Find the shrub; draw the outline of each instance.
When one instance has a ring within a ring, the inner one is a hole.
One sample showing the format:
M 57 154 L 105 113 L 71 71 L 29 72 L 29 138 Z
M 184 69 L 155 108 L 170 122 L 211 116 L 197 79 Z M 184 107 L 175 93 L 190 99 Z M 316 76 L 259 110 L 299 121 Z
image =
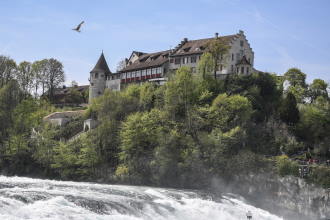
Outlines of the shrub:
M 318 167 L 313 167 L 310 175 L 307 180 L 310 182 L 312 182 L 325 188 L 330 188 L 330 168 L 325 167 L 321 166 L 316 166 Z
M 276 165 L 278 173 L 280 176 L 291 175 L 298 176 L 299 174 L 299 167 L 298 163 L 290 160 L 289 159 L 287 156 L 278 156 L 276 160 Z

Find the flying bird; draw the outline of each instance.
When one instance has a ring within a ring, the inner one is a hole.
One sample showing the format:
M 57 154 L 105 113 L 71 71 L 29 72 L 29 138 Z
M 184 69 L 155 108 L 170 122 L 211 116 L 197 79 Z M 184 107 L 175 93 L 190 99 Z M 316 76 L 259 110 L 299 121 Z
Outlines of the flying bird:
M 82 21 L 77 27 L 72 29 L 73 30 L 79 32 L 81 32 L 80 29 L 82 25 L 83 23 L 84 25 L 84 21 Z

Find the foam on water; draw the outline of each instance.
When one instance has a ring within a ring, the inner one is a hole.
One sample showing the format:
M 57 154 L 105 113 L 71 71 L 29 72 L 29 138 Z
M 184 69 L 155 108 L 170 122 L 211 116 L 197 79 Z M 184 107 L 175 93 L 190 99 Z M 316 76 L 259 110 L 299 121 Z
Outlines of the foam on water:
M 251 206 L 242 199 L 232 195 L 225 195 L 220 198 L 215 199 L 201 192 L 158 188 L 114 185 L 43 180 L 29 178 L 0 176 L 0 220 L 24 220 L 28 219 L 35 220 L 113 220 L 139 220 L 144 219 L 149 220 L 153 219 L 162 220 L 201 220 L 205 219 L 216 220 L 241 220 L 246 219 L 245 213 L 249 210 L 253 213 L 253 220 L 278 220 L 282 219 L 264 210 Z

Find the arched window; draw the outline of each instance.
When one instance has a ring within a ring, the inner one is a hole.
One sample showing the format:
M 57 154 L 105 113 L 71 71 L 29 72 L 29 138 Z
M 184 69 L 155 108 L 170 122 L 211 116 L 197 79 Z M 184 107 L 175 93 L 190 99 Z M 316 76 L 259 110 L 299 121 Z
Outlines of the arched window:
M 97 80 L 98 76 L 98 73 L 95 73 L 95 77 Z

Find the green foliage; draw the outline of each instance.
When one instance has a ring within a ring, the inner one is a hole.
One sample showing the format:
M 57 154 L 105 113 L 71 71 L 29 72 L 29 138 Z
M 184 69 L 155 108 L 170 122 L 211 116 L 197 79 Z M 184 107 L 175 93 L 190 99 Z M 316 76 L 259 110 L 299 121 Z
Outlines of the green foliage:
M 277 170 L 279 174 L 279 175 L 283 176 L 287 175 L 291 175 L 298 176 L 299 174 L 299 166 L 297 162 L 292 161 L 286 156 L 279 156 L 278 158 L 277 156 L 276 163 Z
M 298 110 L 296 101 L 295 96 L 290 93 L 288 93 L 286 97 L 283 100 L 279 109 L 279 112 L 281 120 L 289 125 L 293 125 L 297 123 L 299 120 L 299 110 Z
M 225 94 L 221 94 L 213 100 L 212 106 L 210 108 L 210 112 L 209 119 L 214 127 L 218 127 L 224 130 L 228 130 L 237 126 L 242 126 L 250 119 L 252 112 L 252 108 L 251 104 L 248 99 L 239 95 L 235 95 L 229 96 Z
M 213 60 L 213 67 L 214 77 L 216 80 L 216 72 L 220 63 L 222 60 L 227 58 L 226 56 L 230 48 L 230 47 L 227 41 L 223 38 L 219 38 L 217 37 L 210 41 L 209 42 L 207 46 L 207 51 L 210 53 Z
M 165 108 L 170 116 L 175 120 L 181 119 L 188 115 L 188 113 L 192 106 L 197 102 L 198 98 L 198 94 L 196 91 L 197 85 L 195 81 L 190 68 L 186 67 L 181 67 L 177 72 L 174 78 L 166 84 L 165 99 Z
M 23 89 L 22 82 L 13 81 L 0 67 L 0 161 L 1 171 L 11 174 L 26 174 L 37 173 L 47 177 L 94 181 L 100 179 L 106 181 L 174 187 L 196 187 L 209 186 L 210 180 L 214 177 L 229 179 L 238 174 L 246 174 L 271 170 L 271 164 L 265 156 L 277 156 L 281 153 L 294 157 L 298 152 L 302 154 L 309 148 L 308 157 L 325 159 L 329 158 L 330 103 L 325 91 L 327 85 L 321 80 L 315 80 L 309 87 L 308 94 L 304 74 L 295 69 L 291 69 L 282 77 L 260 72 L 249 75 L 232 75 L 223 80 L 214 79 L 213 74 L 221 60 L 214 51 L 222 49 L 216 45 L 203 55 L 198 65 L 197 73 L 193 73 L 191 68 L 183 67 L 171 75 L 170 80 L 163 86 L 147 83 L 140 85 L 130 85 L 120 92 L 107 91 L 90 104 L 83 118 L 75 118 L 63 127 L 53 126 L 42 121 L 43 117 L 56 110 L 50 104 L 25 92 L 41 86 L 50 91 L 51 86 L 47 80 L 51 71 L 58 78 L 54 85 L 63 79 L 60 65 L 54 61 L 52 68 L 41 61 L 32 64 L 32 84 Z M 279 156 L 276 163 L 277 170 L 280 175 L 298 175 L 298 164 L 286 156 Z M 313 178 L 323 186 L 328 186 L 328 170 L 317 166 L 313 173 Z M 97 128 L 72 138 L 83 129 L 83 120 L 93 118 L 99 122 Z M 88 96 L 73 92 L 66 102 L 78 102 Z M 286 78 L 291 84 L 286 92 L 283 92 L 283 82 Z M 21 72 L 28 70 L 29 64 L 21 64 Z M 42 77 L 47 76 L 45 80 L 36 81 L 36 75 Z M 220 52 L 226 58 L 225 52 Z
M 62 179 L 69 179 L 92 178 L 95 174 L 95 168 L 99 162 L 99 155 L 96 150 L 88 135 L 85 135 L 71 142 L 58 144 L 54 149 L 54 159 L 52 165 L 51 163 L 51 168 L 55 169 L 59 173 Z
M 121 140 L 121 149 L 120 158 L 123 163 L 128 169 L 129 175 L 136 180 L 141 183 L 146 183 L 150 174 L 150 162 L 152 158 L 154 148 L 157 146 L 159 134 L 164 128 L 162 125 L 166 122 L 164 119 L 164 115 L 161 111 L 157 110 L 152 110 L 151 112 L 139 113 L 135 113 L 129 116 L 123 124 L 123 128 L 120 134 Z
M 329 109 L 327 105 L 319 105 L 312 104 L 308 105 L 305 105 L 305 106 L 301 108 L 301 114 L 300 118 L 301 118 L 299 123 L 297 126 L 297 135 L 303 140 L 308 142 L 309 143 L 313 144 L 318 143 L 328 137 L 328 132 L 330 128 L 330 113 Z
M 320 166 L 316 166 L 318 167 L 313 167 L 311 173 L 308 177 L 307 180 L 310 182 L 314 183 L 323 187 L 327 189 L 330 188 L 330 168 L 328 167 Z
M 199 60 L 197 68 L 198 72 L 198 77 L 203 80 L 208 80 L 206 79 L 215 78 L 213 77 L 214 67 L 214 60 L 211 53 L 204 53 L 201 57 L 200 62 Z
M 324 80 L 320 79 L 314 79 L 312 83 L 309 87 L 309 95 L 311 99 L 311 102 L 315 102 L 318 97 L 322 97 L 328 99 L 328 93 L 327 89 L 328 85 Z
M 304 88 L 306 87 L 306 81 L 305 83 L 306 78 L 306 74 L 301 71 L 300 69 L 296 68 L 290 68 L 284 75 L 285 79 L 289 81 L 290 85 L 291 86 L 295 87 L 296 86 L 300 86 Z

